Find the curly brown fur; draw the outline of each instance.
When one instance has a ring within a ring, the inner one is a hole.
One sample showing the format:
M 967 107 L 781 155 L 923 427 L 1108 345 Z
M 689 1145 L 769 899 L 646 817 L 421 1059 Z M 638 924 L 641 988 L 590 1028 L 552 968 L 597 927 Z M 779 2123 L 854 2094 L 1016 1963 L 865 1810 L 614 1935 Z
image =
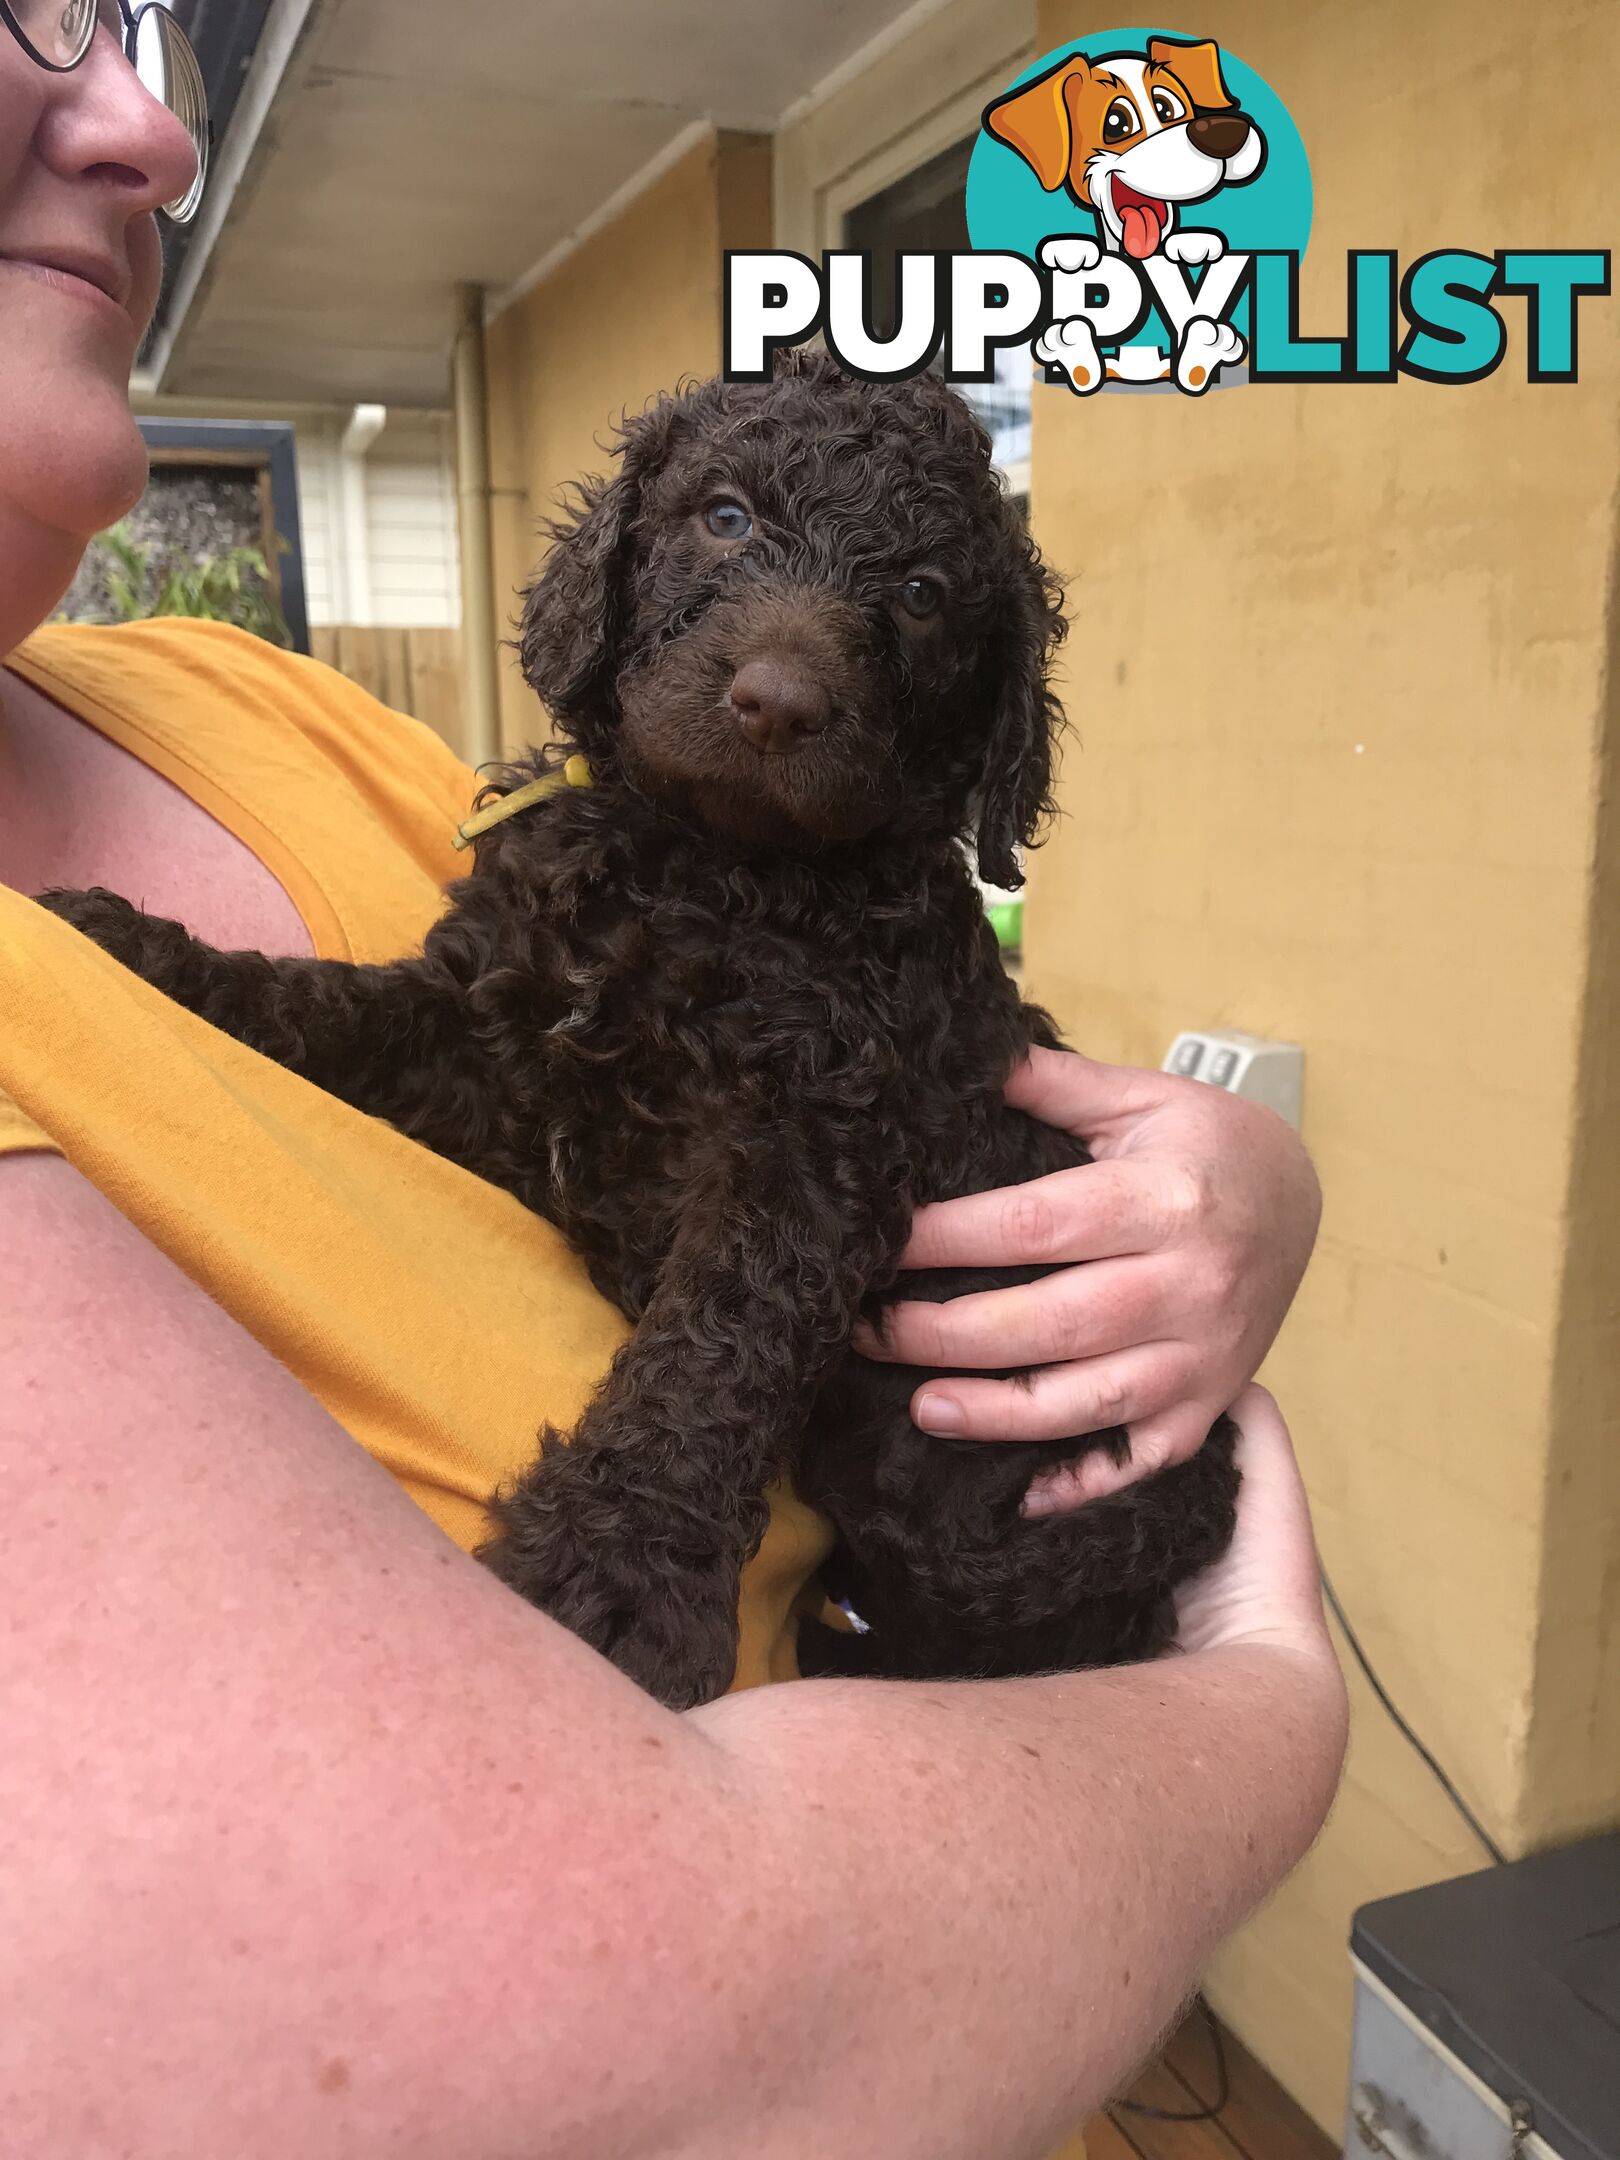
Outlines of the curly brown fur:
M 862 1300 L 890 1295 L 914 1206 L 1088 1160 L 1080 1144 L 1005 1107 L 1002 1083 L 1031 1042 L 1057 1039 L 1006 978 L 961 848 L 972 839 L 985 875 L 1009 885 L 1048 808 L 1056 708 L 1046 670 L 1063 625 L 1058 591 L 991 469 L 987 439 L 960 399 L 938 382 L 862 385 L 801 354 L 769 385 L 689 387 L 624 426 L 615 476 L 585 487 L 526 602 L 520 643 L 526 675 L 595 777 L 489 830 L 419 956 L 378 968 L 218 953 L 108 894 L 47 896 L 47 903 L 205 1018 L 511 1192 L 562 1228 L 636 1327 L 567 1447 L 551 1445 L 497 1505 L 488 1565 L 672 1704 L 708 1699 L 732 1676 L 739 1571 L 763 1532 L 769 1481 L 790 1474 L 842 1533 L 835 1577 L 874 1628 L 860 1643 L 868 1670 L 899 1675 L 1028 1671 L 1146 1655 L 1166 1638 L 1170 1587 L 1225 1545 L 1236 1486 L 1227 1427 L 1190 1463 L 1062 1520 L 1025 1521 L 1017 1505 L 1034 1467 L 1125 1440 L 1116 1432 L 1021 1448 L 924 1439 L 906 1415 L 918 1372 L 862 1361 L 846 1345 Z M 557 749 L 502 770 L 492 791 L 506 792 L 557 760 Z M 978 1277 L 910 1281 L 907 1294 L 946 1295 Z

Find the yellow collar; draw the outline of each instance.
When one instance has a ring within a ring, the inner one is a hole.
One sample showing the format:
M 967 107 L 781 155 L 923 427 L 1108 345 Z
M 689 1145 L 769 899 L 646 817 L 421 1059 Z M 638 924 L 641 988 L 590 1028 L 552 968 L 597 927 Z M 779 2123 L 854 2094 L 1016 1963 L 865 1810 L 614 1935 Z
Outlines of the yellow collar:
M 456 829 L 452 844 L 458 850 L 464 850 L 478 837 L 497 824 L 538 802 L 564 786 L 583 788 L 591 786 L 592 779 L 587 761 L 580 753 L 573 753 L 559 770 L 550 772 L 499 798 L 473 814 Z

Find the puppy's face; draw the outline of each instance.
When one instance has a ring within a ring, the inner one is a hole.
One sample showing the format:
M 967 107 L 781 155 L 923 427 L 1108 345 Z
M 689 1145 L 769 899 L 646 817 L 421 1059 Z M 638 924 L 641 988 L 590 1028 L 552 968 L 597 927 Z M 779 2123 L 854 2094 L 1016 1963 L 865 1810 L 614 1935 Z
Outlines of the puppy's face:
M 705 384 L 628 425 L 619 475 L 587 493 L 582 514 L 563 528 L 527 606 L 523 650 L 529 679 L 592 760 L 728 842 L 812 853 L 881 835 L 962 832 L 974 816 L 1001 873 L 1045 804 L 1052 709 L 1045 687 L 1046 654 L 1060 627 L 1055 592 L 992 471 L 985 436 L 960 400 L 938 382 L 867 385 L 842 376 L 822 357 L 795 355 L 770 385 Z
M 619 752 L 627 771 L 654 793 L 686 806 L 713 829 L 745 841 L 787 846 L 857 840 L 893 819 L 926 736 L 949 737 L 980 643 L 974 564 L 963 510 L 914 499 L 920 480 L 915 464 L 845 431 L 794 431 L 766 400 L 720 443 L 689 434 L 645 487 L 618 684 Z

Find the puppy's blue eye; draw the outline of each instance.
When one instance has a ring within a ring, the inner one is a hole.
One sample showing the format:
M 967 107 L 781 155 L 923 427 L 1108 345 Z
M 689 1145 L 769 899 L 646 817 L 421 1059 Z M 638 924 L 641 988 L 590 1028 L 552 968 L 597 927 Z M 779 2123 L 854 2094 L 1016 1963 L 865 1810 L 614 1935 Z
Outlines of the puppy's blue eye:
M 704 511 L 704 521 L 708 531 L 715 536 L 728 541 L 745 539 L 751 536 L 753 529 L 752 515 L 742 504 L 727 500 L 713 503 Z
M 910 615 L 919 620 L 928 618 L 938 613 L 942 603 L 941 589 L 932 579 L 914 577 L 899 588 L 899 597 L 902 605 Z

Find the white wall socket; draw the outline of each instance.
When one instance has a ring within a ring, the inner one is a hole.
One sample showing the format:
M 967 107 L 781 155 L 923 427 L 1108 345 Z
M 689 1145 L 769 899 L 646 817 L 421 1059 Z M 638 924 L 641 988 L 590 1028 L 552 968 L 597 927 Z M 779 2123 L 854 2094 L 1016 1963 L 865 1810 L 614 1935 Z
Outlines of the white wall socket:
M 1205 1029 L 1178 1032 L 1164 1059 L 1162 1070 L 1218 1086 L 1273 1109 L 1298 1131 L 1301 1123 L 1304 1055 L 1301 1045 L 1274 1041 L 1235 1031 Z

